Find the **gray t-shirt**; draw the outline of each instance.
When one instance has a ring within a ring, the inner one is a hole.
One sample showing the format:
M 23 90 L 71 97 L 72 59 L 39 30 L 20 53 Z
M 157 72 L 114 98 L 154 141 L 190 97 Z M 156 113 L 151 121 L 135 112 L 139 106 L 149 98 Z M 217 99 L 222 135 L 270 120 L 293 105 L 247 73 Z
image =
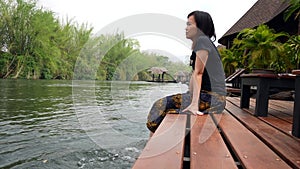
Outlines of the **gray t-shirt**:
M 208 51 L 208 59 L 205 66 L 204 73 L 202 79 L 202 83 L 201 90 L 205 90 L 215 92 L 221 95 L 226 95 L 225 84 L 225 75 L 223 67 L 219 53 L 217 49 L 209 37 L 204 35 L 200 35 L 194 47 L 193 52 L 196 52 L 195 53 L 199 50 L 204 50 Z

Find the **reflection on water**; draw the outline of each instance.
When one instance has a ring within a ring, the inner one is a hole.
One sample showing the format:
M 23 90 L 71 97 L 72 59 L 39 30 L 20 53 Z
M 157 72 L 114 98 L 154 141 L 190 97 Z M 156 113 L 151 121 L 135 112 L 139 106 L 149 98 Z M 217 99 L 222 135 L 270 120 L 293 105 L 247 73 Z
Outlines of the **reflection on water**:
M 50 81 L 42 80 L 35 81 L 21 80 L 0 80 L 0 168 L 103 168 L 131 168 L 131 167 L 143 148 L 148 138 L 148 131 L 145 126 L 146 117 L 152 103 L 157 99 L 163 96 L 174 93 L 182 92 L 187 89 L 179 84 L 164 84 L 141 82 L 106 82 L 84 81 L 58 81 L 54 80 Z

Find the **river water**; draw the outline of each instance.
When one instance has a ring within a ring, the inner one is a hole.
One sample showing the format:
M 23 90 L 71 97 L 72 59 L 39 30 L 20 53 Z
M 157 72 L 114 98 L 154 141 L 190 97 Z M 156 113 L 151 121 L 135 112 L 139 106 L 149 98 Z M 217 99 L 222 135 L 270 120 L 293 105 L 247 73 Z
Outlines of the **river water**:
M 92 168 L 115 169 L 130 169 L 141 152 L 147 141 L 149 133 L 145 125 L 147 114 L 153 102 L 159 98 L 167 95 L 187 91 L 187 85 L 172 83 L 157 83 L 129 81 L 125 82 L 75 81 L 45 80 L 0 80 L 0 168 L 25 168 L 32 169 L 36 168 L 51 169 L 66 168 L 70 169 L 75 168 Z

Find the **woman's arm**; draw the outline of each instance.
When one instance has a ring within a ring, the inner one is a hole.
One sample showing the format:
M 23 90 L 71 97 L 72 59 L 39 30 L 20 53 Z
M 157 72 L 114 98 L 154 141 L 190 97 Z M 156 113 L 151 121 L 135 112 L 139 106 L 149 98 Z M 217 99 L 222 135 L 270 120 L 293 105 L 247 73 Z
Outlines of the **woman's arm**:
M 193 90 L 193 80 L 192 76 L 193 72 L 192 71 L 191 77 L 189 81 L 189 91 L 191 94 L 192 96 L 193 92 L 192 94 Z
M 193 84 L 190 84 L 192 95 L 192 99 L 191 103 L 187 108 L 182 111 L 186 112 L 189 111 L 194 114 L 196 115 L 199 109 L 199 101 L 201 86 L 202 82 L 202 78 L 204 70 L 208 56 L 208 51 L 204 50 L 200 50 L 196 52 L 196 56 L 195 69 L 192 74 L 190 82 Z

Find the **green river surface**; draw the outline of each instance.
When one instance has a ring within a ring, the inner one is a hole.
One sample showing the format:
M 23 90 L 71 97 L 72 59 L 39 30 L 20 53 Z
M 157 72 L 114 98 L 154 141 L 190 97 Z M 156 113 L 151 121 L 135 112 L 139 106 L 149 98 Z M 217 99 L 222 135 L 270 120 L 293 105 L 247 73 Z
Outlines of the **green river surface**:
M 135 161 L 143 149 L 148 139 L 149 132 L 145 125 L 148 113 L 153 103 L 158 99 L 164 96 L 176 93 L 184 92 L 188 89 L 186 85 L 175 83 L 156 83 L 133 81 L 112 81 L 108 82 L 98 81 L 30 80 L 0 80 L 0 168 L 22 168 L 35 169 L 33 168 L 50 169 L 96 168 L 111 169 L 124 169 L 131 168 Z

